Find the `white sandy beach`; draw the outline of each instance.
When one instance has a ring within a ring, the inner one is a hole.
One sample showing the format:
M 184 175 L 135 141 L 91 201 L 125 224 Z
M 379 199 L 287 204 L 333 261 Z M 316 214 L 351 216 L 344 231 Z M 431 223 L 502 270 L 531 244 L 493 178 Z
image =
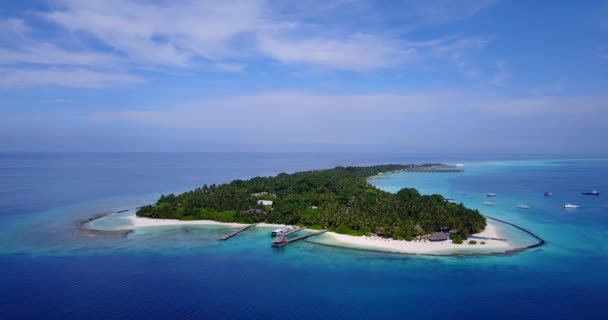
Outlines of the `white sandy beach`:
M 352 248 L 357 248 L 390 252 L 417 254 L 425 254 L 453 252 L 465 250 L 469 251 L 479 249 L 500 249 L 496 251 L 504 251 L 509 249 L 509 243 L 504 241 L 496 240 L 491 240 L 469 239 L 476 240 L 477 244 L 473 245 L 469 245 L 467 240 L 462 244 L 453 244 L 450 240 L 437 242 L 423 241 L 423 242 L 387 239 L 378 237 L 356 236 L 352 236 L 328 232 L 324 237 L 331 237 L 330 241 L 318 241 L 323 243 Z M 483 232 L 474 235 L 476 236 L 495 238 L 501 238 L 496 229 L 495 225 L 488 221 L 486 228 Z M 482 240 L 486 243 L 483 245 L 479 244 Z
M 357 236 L 352 236 L 334 233 L 335 232 L 328 232 L 318 238 L 311 238 L 312 242 L 316 242 L 326 244 L 351 248 L 356 248 L 389 252 L 416 254 L 448 253 L 461 251 L 465 250 L 469 251 L 493 249 L 499 251 L 504 251 L 510 249 L 508 242 L 497 240 L 486 240 L 474 239 L 478 243 L 474 245 L 469 245 L 467 240 L 462 244 L 453 244 L 450 240 L 437 242 L 423 241 L 409 241 L 389 239 L 379 237 Z M 209 220 L 201 220 L 185 221 L 173 219 L 158 219 L 139 217 L 133 214 L 121 218 L 126 223 L 120 227 L 123 229 L 134 229 L 151 227 L 174 226 L 204 225 L 211 226 L 223 226 L 231 228 L 239 228 L 247 225 L 240 223 L 232 223 L 220 222 Z M 488 220 L 486 228 L 483 232 L 474 235 L 474 236 L 493 238 L 502 238 L 492 221 Z M 257 227 L 276 228 L 284 227 L 286 225 L 278 224 L 259 223 Z M 479 244 L 482 240 L 486 243 L 483 245 Z
M 168 226 L 177 226 L 200 225 L 210 225 L 232 227 L 236 228 L 246 226 L 247 224 L 238 223 L 220 222 L 215 221 L 211 220 L 199 220 L 185 221 L 174 219 L 157 219 L 141 217 L 137 217 L 134 213 L 133 215 L 128 216 L 125 218 L 129 221 L 130 225 L 124 227 L 133 228 L 151 227 Z M 260 223 L 258 227 L 283 227 L 286 225 L 276 224 Z

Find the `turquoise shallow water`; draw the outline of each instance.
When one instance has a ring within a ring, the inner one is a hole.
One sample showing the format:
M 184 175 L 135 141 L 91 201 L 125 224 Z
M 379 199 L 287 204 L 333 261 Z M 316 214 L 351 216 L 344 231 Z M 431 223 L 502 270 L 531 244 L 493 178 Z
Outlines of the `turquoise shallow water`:
M 592 189 L 608 190 L 608 160 L 538 160 L 489 162 L 469 161 L 464 158 L 419 159 L 398 155 L 196 155 L 171 154 L 166 155 L 86 155 L 33 158 L 29 154 L 24 160 L 18 155 L 0 158 L 0 173 L 5 184 L 0 188 L 0 283 L 0 318 L 91 319 L 239 318 L 256 319 L 289 316 L 296 319 L 430 317 L 461 318 L 475 317 L 510 318 L 603 318 L 603 307 L 608 301 L 604 293 L 608 287 L 608 257 L 605 242 L 608 237 L 608 201 L 605 196 L 583 197 L 580 192 Z M 126 238 L 88 237 L 75 232 L 75 224 L 93 213 L 114 211 L 153 201 L 161 192 L 182 190 L 202 183 L 226 181 L 234 178 L 347 164 L 438 161 L 465 162 L 465 174 L 431 174 L 403 173 L 374 179 L 373 183 L 391 192 L 406 186 L 417 187 L 422 193 L 442 193 L 490 215 L 524 226 L 547 240 L 546 246 L 512 256 L 473 258 L 416 257 L 338 249 L 302 242 L 279 250 L 271 248 L 267 229 L 253 229 L 223 243 L 216 238 L 227 230 L 217 227 L 172 227 L 141 230 Z M 487 192 L 497 193 L 496 207 L 482 206 Z M 565 202 L 577 203 L 580 208 L 572 212 L 562 209 Z M 514 207 L 522 202 L 532 208 L 523 211 Z M 555 196 L 546 200 L 542 194 L 551 190 Z

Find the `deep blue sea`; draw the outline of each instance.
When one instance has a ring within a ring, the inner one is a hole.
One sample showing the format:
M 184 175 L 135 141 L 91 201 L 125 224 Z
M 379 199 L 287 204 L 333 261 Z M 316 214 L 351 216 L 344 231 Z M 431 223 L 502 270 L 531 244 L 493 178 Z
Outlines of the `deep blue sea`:
M 442 318 L 447 319 L 604 319 L 608 296 L 608 158 L 572 159 L 563 156 L 419 155 L 398 154 L 262 153 L 110 153 L 18 154 L 0 153 L 0 319 L 402 319 Z M 233 179 L 345 165 L 426 162 L 465 163 L 465 173 L 399 173 L 370 180 L 389 192 L 412 186 L 424 193 L 441 193 L 493 217 L 513 222 L 538 234 L 547 241 L 546 246 L 510 256 L 465 258 L 447 257 L 422 257 L 339 249 L 301 241 L 282 249 L 271 248 L 267 230 L 254 228 L 224 243 L 216 240 L 226 229 L 193 226 L 140 229 L 127 238 L 93 237 L 77 233 L 76 223 L 95 214 L 130 208 L 154 201 L 162 193 L 185 191 L 203 184 L 228 182 Z M 497 193 L 494 207 L 483 206 L 488 192 Z M 603 193 L 599 196 L 583 196 L 580 192 L 596 189 Z M 563 207 L 567 201 L 581 207 L 567 212 Z M 519 204 L 530 205 L 528 210 L 514 208 Z M 553 192 L 553 197 L 544 198 L 544 191 Z

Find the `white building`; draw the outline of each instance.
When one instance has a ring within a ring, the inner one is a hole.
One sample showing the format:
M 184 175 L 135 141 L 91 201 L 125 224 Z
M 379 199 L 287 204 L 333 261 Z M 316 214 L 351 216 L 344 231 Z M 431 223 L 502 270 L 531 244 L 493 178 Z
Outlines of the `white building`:
M 273 205 L 273 201 L 269 200 L 260 200 L 259 199 L 258 204 L 265 206 L 271 206 Z

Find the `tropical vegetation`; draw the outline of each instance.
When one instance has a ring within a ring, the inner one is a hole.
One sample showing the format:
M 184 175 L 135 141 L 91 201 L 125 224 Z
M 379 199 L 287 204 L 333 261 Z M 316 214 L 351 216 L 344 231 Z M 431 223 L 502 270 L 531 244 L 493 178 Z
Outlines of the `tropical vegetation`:
M 464 234 L 480 232 L 486 227 L 485 219 L 478 211 L 469 209 L 460 204 L 449 203 L 440 195 L 422 195 L 414 188 L 405 188 L 395 193 L 390 193 L 379 189 L 368 183 L 368 177 L 387 172 L 408 169 L 412 165 L 381 165 L 366 167 L 337 167 L 332 169 L 301 172 L 290 174 L 282 173 L 272 177 L 257 177 L 247 180 L 235 180 L 229 183 L 218 185 L 205 185 L 194 190 L 177 195 L 171 194 L 161 196 L 155 204 L 141 207 L 137 212 L 137 216 L 155 218 L 189 220 L 207 219 L 225 222 L 238 222 L 247 223 L 262 222 L 300 225 L 316 229 L 326 228 L 337 233 L 356 235 L 376 233 L 382 236 L 410 240 L 415 236 L 424 235 L 440 230 L 455 229 Z M 260 200 L 271 200 L 273 205 L 262 204 Z

